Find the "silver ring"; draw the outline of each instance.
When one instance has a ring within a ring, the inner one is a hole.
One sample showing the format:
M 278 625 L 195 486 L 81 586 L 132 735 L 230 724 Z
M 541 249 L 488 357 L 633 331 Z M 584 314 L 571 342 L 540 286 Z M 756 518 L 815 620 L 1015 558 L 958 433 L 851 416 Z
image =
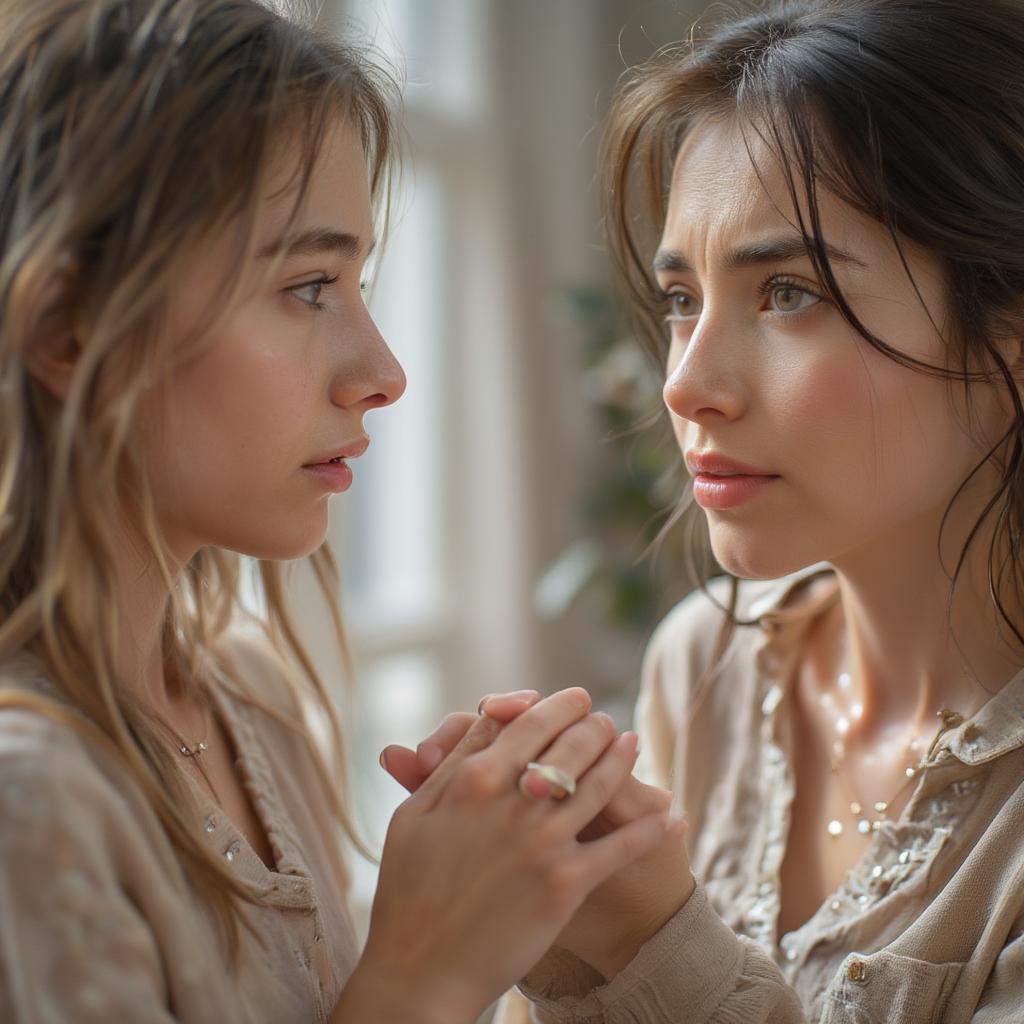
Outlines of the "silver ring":
M 576 789 L 576 780 L 565 771 L 555 766 L 532 762 L 526 765 L 526 771 L 532 770 L 548 781 L 557 789 L 562 790 L 561 794 L 555 793 L 551 794 L 558 800 L 573 795 Z

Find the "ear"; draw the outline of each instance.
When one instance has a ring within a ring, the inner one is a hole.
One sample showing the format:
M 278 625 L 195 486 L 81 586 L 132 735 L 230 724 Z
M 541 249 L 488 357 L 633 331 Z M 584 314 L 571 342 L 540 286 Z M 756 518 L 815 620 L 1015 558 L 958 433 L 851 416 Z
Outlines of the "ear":
M 58 400 L 65 401 L 70 390 L 73 373 L 80 357 L 81 347 L 69 323 L 53 324 L 46 326 L 30 344 L 25 355 L 25 364 L 28 371 L 35 378 Z

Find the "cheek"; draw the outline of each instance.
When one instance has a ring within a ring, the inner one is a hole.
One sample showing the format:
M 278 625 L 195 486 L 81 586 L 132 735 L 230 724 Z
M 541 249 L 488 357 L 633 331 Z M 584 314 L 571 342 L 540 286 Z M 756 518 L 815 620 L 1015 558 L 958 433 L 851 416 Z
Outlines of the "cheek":
M 176 496 L 193 507 L 192 513 L 213 514 L 219 507 L 229 516 L 265 504 L 309 456 L 315 433 L 303 413 L 311 407 L 311 374 L 309 368 L 262 343 L 252 342 L 246 345 L 225 344 L 206 354 L 179 374 L 175 381 L 167 433 L 159 456 L 169 500 Z
M 870 353 L 851 361 L 818 368 L 791 392 L 786 418 L 794 439 L 802 439 L 802 453 L 798 454 L 800 477 L 821 503 L 833 507 L 834 522 L 878 523 L 879 518 L 895 520 L 927 511 L 939 502 L 945 502 L 969 470 L 971 445 L 955 418 L 944 383 L 900 366 L 880 354 Z

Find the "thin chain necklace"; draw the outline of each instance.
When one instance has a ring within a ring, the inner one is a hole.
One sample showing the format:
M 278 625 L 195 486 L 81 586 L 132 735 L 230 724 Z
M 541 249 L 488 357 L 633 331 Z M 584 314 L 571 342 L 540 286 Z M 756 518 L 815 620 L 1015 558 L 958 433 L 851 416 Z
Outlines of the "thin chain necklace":
M 873 801 L 870 813 L 852 790 L 843 768 L 846 753 L 845 738 L 850 726 L 849 718 L 859 719 L 864 711 L 860 704 L 853 704 L 848 715 L 839 715 L 834 718 L 836 737 L 832 744 L 831 759 L 831 772 L 837 776 L 849 799 L 849 811 L 856 824 L 856 831 L 864 836 L 879 831 L 893 803 L 916 778 L 944 732 L 961 724 L 964 717 L 959 713 L 947 708 L 940 709 L 937 714 L 941 724 L 926 754 L 917 764 L 904 769 L 905 778 L 898 788 L 888 799 Z M 836 817 L 828 821 L 826 828 L 831 838 L 838 838 L 845 830 L 843 822 Z M 840 690 L 848 689 L 851 681 L 848 673 L 841 673 L 836 683 Z M 920 737 L 916 732 L 905 748 L 906 754 L 910 754 Z M 835 700 L 829 694 L 827 702 L 835 706 Z
M 175 735 L 178 746 L 178 752 L 184 757 L 197 759 L 209 749 L 206 741 L 209 734 L 209 725 L 206 714 L 209 706 L 203 703 L 201 707 L 204 726 L 203 738 L 190 744 L 175 730 L 171 730 Z

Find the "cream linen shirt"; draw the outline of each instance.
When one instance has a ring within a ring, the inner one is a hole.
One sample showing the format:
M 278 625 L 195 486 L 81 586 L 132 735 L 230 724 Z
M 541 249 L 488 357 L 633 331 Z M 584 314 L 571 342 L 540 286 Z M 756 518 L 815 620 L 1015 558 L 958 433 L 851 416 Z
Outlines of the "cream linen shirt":
M 289 714 L 281 670 L 262 642 L 235 636 L 225 647 L 236 672 L 218 673 L 217 704 L 239 755 L 238 769 L 274 852 L 275 870 L 269 870 L 235 826 L 193 782 L 202 809 L 202 839 L 270 904 L 245 910 L 263 946 L 242 927 L 240 971 L 233 975 L 216 939 L 215 921 L 183 876 L 156 816 L 70 729 L 29 711 L 0 709 L 0 1020 L 9 1024 L 129 1022 L 135 1024 L 180 1021 L 190 1024 L 310 1024 L 325 1021 L 358 957 L 357 940 L 345 908 L 346 881 L 341 841 L 323 826 L 332 816 L 305 742 L 243 699 L 248 692 Z M 56 700 L 62 699 L 36 659 L 23 652 L 0 663 L 0 688 L 26 687 Z
M 689 821 L 690 858 L 699 885 L 689 901 L 610 982 L 564 950 L 550 953 L 519 986 L 532 1002 L 513 992 L 499 1013 L 500 1024 L 524 1022 L 591 1024 L 797 1024 L 1008 1024 L 1024 1020 L 1024 671 L 1016 676 L 971 719 L 943 733 L 927 760 L 902 815 L 873 834 L 862 858 L 808 921 L 793 932 L 778 936 L 780 869 L 787 840 L 794 789 L 790 688 L 807 626 L 839 597 L 835 575 L 821 564 L 782 580 L 741 583 L 739 618 L 758 620 L 755 626 L 737 627 L 709 694 L 700 706 L 691 707 L 691 688 L 710 660 L 722 613 L 699 591 L 682 602 L 657 629 L 646 655 L 636 721 L 642 738 L 641 778 L 680 793 Z M 709 588 L 722 604 L 727 600 L 727 581 L 715 580 Z

